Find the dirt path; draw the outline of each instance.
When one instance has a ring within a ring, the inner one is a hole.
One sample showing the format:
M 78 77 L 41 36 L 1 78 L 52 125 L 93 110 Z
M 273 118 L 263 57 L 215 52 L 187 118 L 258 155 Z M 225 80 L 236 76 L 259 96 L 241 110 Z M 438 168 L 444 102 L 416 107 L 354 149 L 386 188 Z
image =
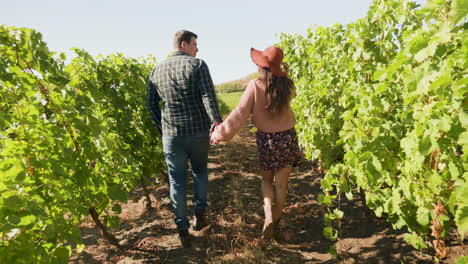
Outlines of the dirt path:
M 320 181 L 323 176 L 315 172 L 311 164 L 305 163 L 292 174 L 289 187 L 290 191 L 284 216 L 282 217 L 278 239 L 267 242 L 259 239 L 263 220 L 262 202 L 254 136 L 250 131 L 251 126 L 246 126 L 233 141 L 225 145 L 213 147 L 210 154 L 209 175 L 209 208 L 211 225 L 198 232 L 193 231 L 192 249 L 181 249 L 171 212 L 168 185 L 151 189 L 154 210 L 146 210 L 142 189 L 135 190 L 132 196 L 136 199 L 123 205 L 120 229 L 112 231 L 127 249 L 121 252 L 106 243 L 92 224 L 82 226 L 82 237 L 86 247 L 83 252 L 74 254 L 70 263 L 221 263 L 350 263 L 434 263 L 431 259 L 422 252 L 415 250 L 403 241 L 403 231 L 393 231 L 390 226 L 367 211 L 358 198 L 350 202 L 345 199 L 341 206 L 345 213 L 345 217 L 342 223 L 342 235 L 337 247 L 341 260 L 333 260 L 331 255 L 327 252 L 331 243 L 322 234 L 324 208 L 316 200 L 320 190 Z M 468 246 L 455 241 L 450 244 L 450 256 L 442 263 L 453 263 L 462 254 L 468 255 Z M 191 201 L 190 190 L 188 200 Z

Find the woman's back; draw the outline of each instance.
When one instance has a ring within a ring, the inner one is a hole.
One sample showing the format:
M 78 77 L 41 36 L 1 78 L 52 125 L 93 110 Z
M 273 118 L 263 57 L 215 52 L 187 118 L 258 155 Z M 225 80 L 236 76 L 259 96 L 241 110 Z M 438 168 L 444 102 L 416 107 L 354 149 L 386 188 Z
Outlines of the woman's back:
M 294 127 L 295 123 L 295 117 L 289 105 L 289 103 L 279 111 L 272 112 L 266 109 L 268 101 L 265 91 L 266 88 L 264 82 L 258 79 L 250 81 L 238 105 L 229 115 L 224 122 L 215 128 L 213 137 L 220 141 L 229 141 L 237 133 L 249 116 L 252 116 L 252 123 L 260 132 L 272 133 L 285 131 Z
M 253 93 L 254 102 L 252 108 L 252 122 L 255 127 L 262 132 L 271 133 L 284 131 L 294 127 L 295 123 L 295 119 L 294 114 L 289 104 L 286 105 L 279 111 L 270 112 L 266 107 L 268 103 L 268 99 L 265 91 L 266 89 L 265 82 L 258 79 L 253 79 L 249 84 L 246 89 L 246 93 L 248 92 Z

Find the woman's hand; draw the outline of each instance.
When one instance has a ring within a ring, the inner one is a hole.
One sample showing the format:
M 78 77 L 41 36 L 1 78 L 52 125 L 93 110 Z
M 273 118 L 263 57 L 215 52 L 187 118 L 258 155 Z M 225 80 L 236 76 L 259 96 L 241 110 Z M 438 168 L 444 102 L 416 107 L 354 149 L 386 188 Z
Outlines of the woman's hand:
M 210 137 L 210 143 L 211 145 L 215 145 L 219 144 L 220 141 L 217 136 L 216 132 L 215 132 L 211 134 Z
M 212 128 L 210 130 L 210 144 L 215 145 L 219 144 L 220 140 L 219 140 L 216 132 L 216 128 L 219 124 L 220 123 L 216 122 L 212 125 Z
M 210 130 L 210 136 L 211 136 L 215 129 L 220 123 L 218 122 L 214 122 L 211 127 Z
M 215 138 L 216 137 L 211 137 L 210 140 L 210 144 L 213 145 L 218 145 L 220 141 Z

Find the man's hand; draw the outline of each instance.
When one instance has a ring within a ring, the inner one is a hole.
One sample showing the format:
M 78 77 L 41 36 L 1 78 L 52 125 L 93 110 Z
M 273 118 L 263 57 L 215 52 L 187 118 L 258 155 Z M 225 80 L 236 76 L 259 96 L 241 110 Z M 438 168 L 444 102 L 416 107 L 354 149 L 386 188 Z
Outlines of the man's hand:
M 220 141 L 214 136 L 212 135 L 210 138 L 210 143 L 211 145 L 215 145 L 219 144 Z
M 213 133 L 218 125 L 220 125 L 220 123 L 218 122 L 214 122 L 211 127 L 210 130 L 210 144 L 214 145 L 219 143 L 219 139 L 218 141 Z
M 211 136 L 215 129 L 220 123 L 218 122 L 214 122 L 211 127 L 210 130 L 210 136 Z

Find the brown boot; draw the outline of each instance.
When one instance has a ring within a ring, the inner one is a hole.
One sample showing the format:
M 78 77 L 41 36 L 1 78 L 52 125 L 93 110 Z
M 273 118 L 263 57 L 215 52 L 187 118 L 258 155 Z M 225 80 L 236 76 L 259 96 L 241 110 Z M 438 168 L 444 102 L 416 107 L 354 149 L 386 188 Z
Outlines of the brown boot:
M 271 239 L 273 237 L 274 231 L 275 230 L 274 223 L 270 221 L 270 222 L 265 221 L 263 228 L 262 234 L 262 238 L 265 239 Z
M 278 218 L 274 223 L 274 228 L 273 235 L 274 239 L 278 239 L 279 235 L 279 223 L 281 218 Z
M 265 220 L 262 232 L 262 237 L 265 239 L 269 239 L 272 237 L 274 230 L 273 216 L 272 214 L 271 205 L 264 204 Z

